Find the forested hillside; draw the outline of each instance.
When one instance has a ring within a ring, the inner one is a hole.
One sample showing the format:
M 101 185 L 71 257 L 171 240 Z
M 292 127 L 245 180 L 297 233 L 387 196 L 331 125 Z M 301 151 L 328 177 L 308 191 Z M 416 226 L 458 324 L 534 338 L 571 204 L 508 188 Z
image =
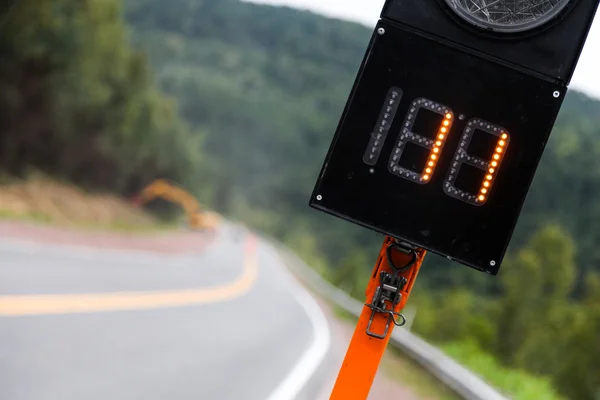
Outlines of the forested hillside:
M 305 249 L 304 254 L 326 253 L 333 262 L 365 240 L 378 244 L 371 234 L 311 211 L 307 206 L 309 195 L 370 35 L 367 29 L 358 25 L 319 17 L 289 9 L 258 6 L 233 0 L 213 1 L 177 1 L 166 7 L 163 1 L 129 0 L 125 4 L 135 46 L 147 51 L 161 87 L 179 100 L 182 114 L 192 126 L 207 133 L 204 152 L 212 175 L 198 184 L 203 187 L 214 186 L 215 192 L 202 198 L 227 214 L 238 216 L 257 227 Z
M 103 188 L 126 194 L 136 190 L 155 176 L 160 175 L 183 181 L 193 178 L 193 172 L 200 168 L 199 152 L 202 136 L 190 130 L 179 117 L 175 102 L 157 89 L 144 54 L 131 49 L 123 20 L 120 0 L 89 0 L 80 2 L 68 0 L 3 2 L 0 8 L 0 166 L 3 172 L 20 176 L 32 169 L 39 169 L 90 188 Z
M 306 204 L 372 31 L 364 27 L 289 9 L 254 5 L 233 0 L 182 0 L 168 4 L 160 0 L 126 0 L 126 18 L 131 27 L 134 46 L 147 52 L 161 88 L 180 101 L 181 115 L 193 128 L 206 132 L 203 158 L 208 161 L 205 178 L 197 187 L 212 187 L 203 200 L 287 242 L 315 265 L 320 259 L 330 279 L 360 298 L 382 237 L 309 209 Z M 443 347 L 518 399 L 560 398 L 552 387 L 572 399 L 594 399 L 600 380 L 600 367 L 593 358 L 600 350 L 592 335 L 600 315 L 594 302 L 595 280 L 589 272 L 600 272 L 600 252 L 595 245 L 600 239 L 600 162 L 600 144 L 600 102 L 571 91 L 567 99 L 536 178 L 500 277 L 496 279 L 431 255 L 423 269 L 414 303 L 420 307 L 414 329 Z M 548 382 L 530 377 L 529 373 L 550 378 Z M 494 362 L 516 369 L 508 373 Z M 484 358 L 492 363 L 482 368 Z
M 20 0 L 0 4 L 0 173 L 14 176 L 36 169 L 90 189 L 102 189 L 128 196 L 156 177 L 171 178 L 200 196 L 202 202 L 288 243 L 330 279 L 360 298 L 383 237 L 307 208 L 309 196 L 371 34 L 369 28 L 293 10 L 243 3 L 236 0 Z M 414 329 L 467 362 L 475 360 L 474 368 L 519 399 L 560 398 L 539 395 L 545 389 L 579 400 L 595 400 L 600 386 L 600 345 L 595 337 L 600 325 L 599 299 L 600 243 L 600 102 L 571 91 L 568 96 L 534 182 L 508 256 L 497 279 L 431 255 L 423 269 L 413 302 L 419 307 Z M 528 376 L 521 371 L 550 378 L 536 386 L 532 397 L 522 396 Z M 512 375 L 481 366 L 483 358 L 515 370 Z
M 147 52 L 162 88 L 179 100 L 183 117 L 193 126 L 207 133 L 205 148 L 212 174 L 209 181 L 217 189 L 211 202 L 227 213 L 241 213 L 269 232 L 309 246 L 307 234 L 316 239 L 314 246 L 335 264 L 346 254 L 356 260 L 367 247 L 371 257 L 376 253 L 380 238 L 309 209 L 307 203 L 315 180 L 371 34 L 371 30 L 360 25 L 330 19 L 290 9 L 262 6 L 231 0 L 181 0 L 166 6 L 162 0 L 126 0 L 126 17 L 131 26 L 135 46 Z M 600 132 L 600 104 L 572 91 L 567 100 L 534 184 L 513 243 L 522 244 L 532 232 L 546 223 L 557 222 L 573 235 L 578 245 L 578 264 L 583 269 L 600 269 L 600 253 L 593 244 L 600 240 L 600 206 L 596 200 L 600 181 L 600 165 L 596 162 L 600 148 L 595 139 Z M 494 286 L 495 280 L 432 256 L 424 274 L 431 284 L 446 286 L 449 282 L 476 281 Z M 370 258 L 362 259 L 370 266 Z

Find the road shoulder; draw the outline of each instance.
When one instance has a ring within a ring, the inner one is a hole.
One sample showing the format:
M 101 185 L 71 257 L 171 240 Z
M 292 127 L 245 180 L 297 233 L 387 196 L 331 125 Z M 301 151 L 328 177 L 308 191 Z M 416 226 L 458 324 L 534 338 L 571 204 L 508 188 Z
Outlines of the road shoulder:
M 215 235 L 202 232 L 182 232 L 178 231 L 147 234 L 132 234 L 113 232 L 80 230 L 68 228 L 62 228 L 18 221 L 0 221 L 0 239 L 20 240 L 45 244 L 62 245 L 100 249 L 128 251 L 138 251 L 167 254 L 174 254 L 200 251 L 214 241 Z

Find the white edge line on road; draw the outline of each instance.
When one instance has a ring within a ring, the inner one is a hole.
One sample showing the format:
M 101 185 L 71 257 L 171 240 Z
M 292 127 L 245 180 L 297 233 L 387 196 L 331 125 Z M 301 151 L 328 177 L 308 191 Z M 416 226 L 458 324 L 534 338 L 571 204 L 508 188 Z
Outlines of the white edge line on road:
M 290 280 L 291 293 L 304 310 L 310 321 L 313 328 L 313 336 L 311 344 L 292 369 L 266 400 L 294 400 L 298 396 L 325 359 L 331 345 L 330 330 L 325 316 L 317 303 L 308 292 L 301 286 L 284 266 L 282 270 Z M 28 254 L 37 254 L 43 251 L 50 251 L 54 250 L 61 253 L 67 250 L 73 257 L 84 259 L 100 257 L 106 257 L 107 253 L 122 259 L 130 261 L 155 261 L 161 256 L 154 255 L 141 251 L 121 251 L 112 249 L 107 250 L 60 244 L 41 244 L 25 240 L 0 239 L 0 251 L 13 251 Z M 268 243 L 262 242 L 272 255 L 278 260 L 280 265 L 286 265 L 280 256 Z
M 266 400 L 293 400 L 298 396 L 325 359 L 331 345 L 331 339 L 330 330 L 326 318 L 317 302 L 312 297 L 292 276 L 290 272 L 284 267 L 285 273 L 290 278 L 293 296 L 302 307 L 309 318 L 313 328 L 313 336 L 311 344 L 298 361 L 294 367 L 271 394 Z M 281 257 L 276 254 L 276 259 L 280 261 L 280 265 L 285 265 Z M 267 244 L 272 254 L 276 252 Z

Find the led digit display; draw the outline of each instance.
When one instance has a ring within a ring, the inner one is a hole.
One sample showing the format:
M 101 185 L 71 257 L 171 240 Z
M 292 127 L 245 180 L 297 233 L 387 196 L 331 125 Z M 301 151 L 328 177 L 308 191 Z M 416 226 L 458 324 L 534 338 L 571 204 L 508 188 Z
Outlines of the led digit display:
M 403 91 L 395 86 L 389 89 L 379 116 L 372 133 L 371 132 L 371 137 L 362 160 L 369 165 L 374 165 L 376 164 L 395 116 Z
M 484 205 L 489 197 L 510 140 L 510 134 L 503 128 L 478 118 L 473 118 L 467 122 L 458 147 L 455 153 L 454 158 L 444 184 L 445 193 L 458 199 L 477 206 Z
M 383 14 L 403 19 L 399 25 L 384 17 L 378 24 L 320 172 L 310 202 L 311 207 L 491 274 L 496 274 L 506 252 L 524 202 L 567 90 L 562 79 L 568 78 L 570 67 L 546 67 L 558 76 L 546 74 L 534 64 L 522 64 L 531 68 L 514 68 L 518 60 L 514 57 L 500 63 L 491 53 L 479 53 L 454 45 L 471 32 L 477 32 L 452 14 L 440 13 L 450 24 L 460 23 L 461 36 L 447 42 L 439 40 L 443 35 L 432 36 L 422 35 L 419 30 L 431 23 L 434 3 L 446 7 L 444 0 L 421 0 L 416 2 L 388 0 Z M 415 11 L 424 13 L 421 27 L 411 25 L 411 18 L 420 16 Z M 507 42 L 507 51 L 517 51 L 516 44 Z M 484 49 L 492 47 L 492 41 L 486 39 Z M 577 0 L 574 4 L 593 0 Z M 563 44 L 580 42 L 567 40 Z M 550 56 L 543 62 L 553 62 Z
M 448 107 L 424 98 L 417 98 L 411 105 L 402 126 L 400 134 L 390 157 L 388 169 L 393 174 L 420 184 L 426 184 L 431 180 L 452 125 L 454 117 L 452 110 Z

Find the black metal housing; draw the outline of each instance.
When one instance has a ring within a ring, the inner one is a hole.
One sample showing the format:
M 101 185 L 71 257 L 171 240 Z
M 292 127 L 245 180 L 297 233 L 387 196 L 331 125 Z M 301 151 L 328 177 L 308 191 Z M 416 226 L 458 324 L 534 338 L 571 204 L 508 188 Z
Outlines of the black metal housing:
M 439 39 L 427 37 L 408 27 L 383 18 L 377 26 L 310 201 L 312 207 L 388 235 L 399 238 L 477 269 L 495 275 L 501 263 L 566 90 L 566 85 L 542 78 L 443 43 Z M 510 143 L 486 203 L 482 206 L 475 206 L 444 193 L 444 183 L 467 120 L 476 117 L 504 127 L 510 134 Z M 438 166 L 428 184 L 419 184 L 395 175 L 389 171 L 389 160 L 413 100 L 422 96 L 450 108 L 456 117 L 440 156 Z M 365 152 L 373 143 L 374 126 L 381 117 L 383 102 L 391 100 L 395 93 L 392 115 L 380 148 L 373 151 L 378 161 L 369 160 Z M 410 0 L 410 4 L 428 4 L 432 8 L 440 5 L 430 0 Z M 386 12 L 397 11 L 403 1 L 391 1 Z M 437 15 L 434 25 L 447 25 L 447 15 Z
M 484 56 L 545 77 L 564 84 L 569 84 L 598 6 L 599 0 L 574 0 L 554 21 L 527 33 L 511 34 L 496 33 L 478 28 L 458 17 L 443 0 L 388 0 L 381 15 L 383 19 L 395 22 L 419 31 L 423 34 L 432 36 L 444 42 L 480 53 Z

